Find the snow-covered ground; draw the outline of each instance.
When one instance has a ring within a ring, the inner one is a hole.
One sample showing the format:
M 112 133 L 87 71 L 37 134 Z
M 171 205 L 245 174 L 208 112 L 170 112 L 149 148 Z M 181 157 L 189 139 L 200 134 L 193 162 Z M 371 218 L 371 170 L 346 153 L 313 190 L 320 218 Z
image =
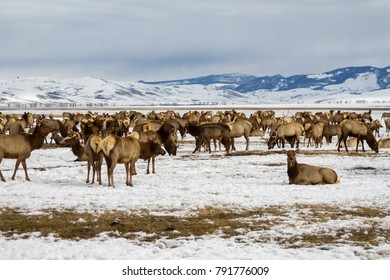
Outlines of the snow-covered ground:
M 7 182 L 0 182 L 0 209 L 11 208 L 19 210 L 27 215 L 36 215 L 52 209 L 60 210 L 71 209 L 77 212 L 101 213 L 107 210 L 140 213 L 147 211 L 151 215 L 165 215 L 186 216 L 206 208 L 226 209 L 236 212 L 269 207 L 279 207 L 288 214 L 278 218 L 271 214 L 251 219 L 282 220 L 267 230 L 254 230 L 242 229 L 237 235 L 226 238 L 217 232 L 199 237 L 190 236 L 173 239 L 161 238 L 154 241 L 130 240 L 104 233 L 91 239 L 75 241 L 60 239 L 54 235 L 44 237 L 37 233 L 9 236 L 0 233 L 0 259 L 379 259 L 390 259 L 389 231 L 390 227 L 390 149 L 382 149 L 377 155 L 366 146 L 367 153 L 337 153 L 334 144 L 322 146 L 322 153 L 315 153 L 315 147 L 302 147 L 297 156 L 298 162 L 331 167 L 340 175 L 341 183 L 334 185 L 310 186 L 288 185 L 285 153 L 268 153 L 264 140 L 257 137 L 251 138 L 250 150 L 252 154 L 239 153 L 230 155 L 220 152 L 191 154 L 195 144 L 189 136 L 181 145 L 176 157 L 162 156 L 156 159 L 156 174 L 145 175 L 146 162 L 139 160 L 137 164 L 138 175 L 133 178 L 134 187 L 125 187 L 125 171 L 123 165 L 118 165 L 114 171 L 116 189 L 108 188 L 105 164 L 103 168 L 103 186 L 86 184 L 86 163 L 74 162 L 75 157 L 69 148 L 42 149 L 34 151 L 27 162 L 31 182 L 25 181 L 22 169 L 18 171 L 15 182 L 10 179 L 16 161 L 4 159 L 0 166 Z M 323 210 L 328 208 L 352 211 L 359 209 L 371 209 L 385 214 L 376 216 L 365 215 L 346 215 L 318 221 L 314 213 L 316 205 Z M 336 241 L 321 245 L 305 244 L 301 236 L 310 235 L 335 236 L 341 232 L 345 232 Z M 378 237 L 374 243 L 355 242 L 351 236 L 357 231 L 369 233 L 373 229 Z M 244 139 L 238 139 L 237 151 L 244 151 Z M 287 244 L 286 240 L 295 240 L 295 244 Z

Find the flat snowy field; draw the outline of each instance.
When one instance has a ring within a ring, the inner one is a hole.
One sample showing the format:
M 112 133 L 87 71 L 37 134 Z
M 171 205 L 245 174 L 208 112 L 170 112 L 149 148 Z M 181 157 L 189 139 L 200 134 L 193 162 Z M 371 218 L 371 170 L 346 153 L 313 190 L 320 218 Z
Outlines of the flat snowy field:
M 85 184 L 87 166 L 85 162 L 74 162 L 75 157 L 69 148 L 41 149 L 33 152 L 27 163 L 31 182 L 25 181 L 23 169 L 18 170 L 15 182 L 11 180 L 15 160 L 2 160 L 1 169 L 7 182 L 0 182 L 0 210 L 13 209 L 30 216 L 46 214 L 54 210 L 81 213 L 101 214 L 107 211 L 120 211 L 134 215 L 190 217 L 207 209 L 239 213 L 251 211 L 258 214 L 238 218 L 248 226 L 234 229 L 234 233 L 227 236 L 220 230 L 200 236 L 192 235 L 183 236 L 178 232 L 178 238 L 159 237 L 151 239 L 145 238 L 151 233 L 137 232 L 138 238 L 127 238 L 116 231 L 102 233 L 92 238 L 76 240 L 62 239 L 54 234 L 42 235 L 38 232 L 19 234 L 0 233 L 0 259 L 323 259 L 390 259 L 390 149 L 382 149 L 377 155 L 366 146 L 366 152 L 337 152 L 335 144 L 325 145 L 320 149 L 302 147 L 297 156 L 298 162 L 334 168 L 342 180 L 335 185 L 308 186 L 288 185 L 286 154 L 276 147 L 270 154 L 262 138 L 251 137 L 250 153 L 244 153 L 244 139 L 238 139 L 237 152 L 230 155 L 217 151 L 210 154 L 204 152 L 192 154 L 194 147 L 193 139 L 188 136 L 179 148 L 177 157 L 161 156 L 156 159 L 156 174 L 145 175 L 146 162 L 140 160 L 136 163 L 138 175 L 133 177 L 134 187 L 126 187 L 125 182 L 125 173 L 123 165 L 117 165 L 114 173 L 116 189 L 107 188 L 106 165 L 102 166 L 103 186 Z M 267 225 L 264 229 L 250 225 L 260 222 Z M 80 218 L 73 223 L 90 223 Z M 267 212 L 267 209 L 279 209 L 279 212 Z

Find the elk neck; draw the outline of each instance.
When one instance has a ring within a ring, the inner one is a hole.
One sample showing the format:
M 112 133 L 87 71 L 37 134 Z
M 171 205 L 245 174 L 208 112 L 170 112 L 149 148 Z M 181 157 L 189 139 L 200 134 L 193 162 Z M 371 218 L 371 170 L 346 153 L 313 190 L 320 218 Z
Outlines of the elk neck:
M 289 178 L 294 178 L 298 175 L 299 171 L 299 165 L 294 157 L 294 159 L 290 159 L 289 157 L 288 161 L 287 166 L 288 164 L 288 174 Z

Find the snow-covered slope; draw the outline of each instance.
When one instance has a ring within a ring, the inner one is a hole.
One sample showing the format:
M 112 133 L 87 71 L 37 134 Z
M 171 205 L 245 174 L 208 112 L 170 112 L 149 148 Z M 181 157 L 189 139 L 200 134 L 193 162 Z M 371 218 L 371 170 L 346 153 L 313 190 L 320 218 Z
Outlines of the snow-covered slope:
M 268 77 L 258 77 L 246 75 L 235 74 L 213 75 L 183 80 L 154 82 L 116 82 L 94 77 L 87 77 L 75 79 L 58 79 L 39 77 L 31 77 L 12 80 L 0 80 L 0 107 L 25 107 L 58 106 L 62 107 L 77 106 L 174 105 L 216 105 L 275 104 L 286 103 L 290 104 L 335 103 L 363 104 L 372 103 L 384 105 L 390 103 L 390 67 L 385 68 L 363 67 L 348 67 L 324 73 L 286 77 L 279 75 Z

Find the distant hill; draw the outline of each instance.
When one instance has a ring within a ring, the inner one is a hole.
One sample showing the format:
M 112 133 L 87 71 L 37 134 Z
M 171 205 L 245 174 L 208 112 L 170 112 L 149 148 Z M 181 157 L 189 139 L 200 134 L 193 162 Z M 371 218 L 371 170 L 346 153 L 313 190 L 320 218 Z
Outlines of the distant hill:
M 88 77 L 73 79 L 58 79 L 43 77 L 30 77 L 11 80 L 0 80 L 0 107 L 71 106 L 117 106 L 158 105 L 196 105 L 269 104 L 279 103 L 292 104 L 307 104 L 320 103 L 329 104 L 333 103 L 386 104 L 390 105 L 390 67 L 380 68 L 367 66 L 365 67 L 346 67 L 319 74 L 301 74 L 288 77 L 278 75 L 259 77 L 235 73 L 231 74 L 211 75 L 187 79 L 164 81 L 115 82 L 96 77 Z
M 367 82 L 375 82 L 373 86 L 377 89 L 385 89 L 390 88 L 390 66 L 385 68 L 377 68 L 369 66 L 363 67 L 350 67 L 342 68 L 319 74 L 297 75 L 286 77 L 279 75 L 258 77 L 249 75 L 233 74 L 212 75 L 195 78 L 167 81 L 151 82 L 139 81 L 146 84 L 175 85 L 202 84 L 202 85 L 219 84 L 236 85 L 228 88 L 244 93 L 260 90 L 279 91 L 283 91 L 301 88 L 318 90 L 325 89 L 329 86 L 339 85 L 348 81 L 359 80 L 367 80 Z M 365 85 L 361 84 L 361 91 L 365 91 Z M 373 88 L 369 86 L 371 91 Z

